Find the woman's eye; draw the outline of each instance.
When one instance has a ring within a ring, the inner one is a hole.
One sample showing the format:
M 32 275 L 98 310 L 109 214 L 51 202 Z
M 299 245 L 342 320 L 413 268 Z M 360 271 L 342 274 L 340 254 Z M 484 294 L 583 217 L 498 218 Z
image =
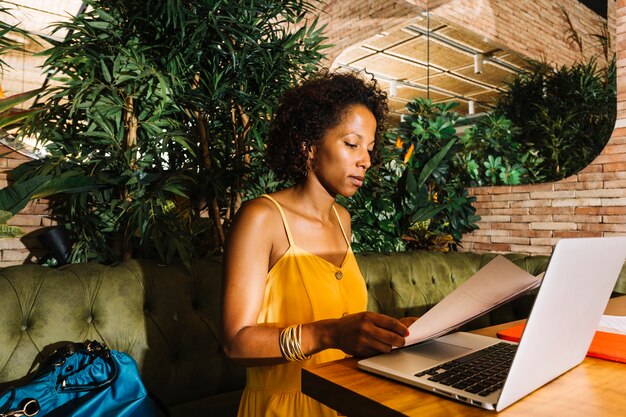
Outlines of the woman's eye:
M 350 142 L 345 142 L 345 145 L 349 147 L 350 148 L 356 148 L 357 146 L 356 144 L 348 143 Z

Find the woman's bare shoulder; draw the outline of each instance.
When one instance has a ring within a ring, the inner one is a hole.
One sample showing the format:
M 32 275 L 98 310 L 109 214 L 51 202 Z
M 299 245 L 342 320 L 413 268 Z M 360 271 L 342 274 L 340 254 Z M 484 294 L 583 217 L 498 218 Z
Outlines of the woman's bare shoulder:
M 263 197 L 258 197 L 244 202 L 237 212 L 236 219 L 236 223 L 242 223 L 252 225 L 260 224 L 263 225 L 273 221 L 280 220 L 279 214 L 276 206 L 270 199 Z
M 348 210 L 342 205 L 337 202 L 336 201 L 334 205 L 340 218 L 343 222 L 347 222 L 349 223 L 351 219 L 351 216 Z
M 264 264 L 268 262 L 272 249 L 275 245 L 278 238 L 278 231 L 282 229 L 281 224 L 281 217 L 275 205 L 269 199 L 260 197 L 244 202 L 237 212 L 229 229 L 225 244 L 225 255 L 233 255 L 239 253 L 255 254 L 249 256 L 248 260 L 255 256 L 259 256 L 257 264 Z

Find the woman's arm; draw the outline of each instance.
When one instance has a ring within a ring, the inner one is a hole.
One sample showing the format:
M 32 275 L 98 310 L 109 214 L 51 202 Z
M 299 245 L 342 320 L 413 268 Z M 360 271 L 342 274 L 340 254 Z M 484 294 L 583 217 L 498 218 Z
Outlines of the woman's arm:
M 249 366 L 268 365 L 283 362 L 278 343 L 279 334 L 281 329 L 257 326 L 256 322 L 263 300 L 273 241 L 272 232 L 283 230 L 282 223 L 278 226 L 275 218 L 280 219 L 274 208 L 270 207 L 271 202 L 261 199 L 248 202 L 240 208 L 231 226 L 225 247 L 223 269 L 223 310 L 222 315 L 225 344 L 224 348 L 227 356 L 240 365 Z

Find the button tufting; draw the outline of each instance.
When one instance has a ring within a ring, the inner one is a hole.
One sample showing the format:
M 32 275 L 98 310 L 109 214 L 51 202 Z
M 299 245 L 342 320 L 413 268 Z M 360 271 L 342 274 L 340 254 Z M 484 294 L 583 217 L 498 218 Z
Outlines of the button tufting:
M 93 317 L 91 316 L 90 315 L 87 319 L 87 323 L 91 323 L 93 321 Z
M 27 326 L 26 324 L 22 324 L 21 327 L 21 331 L 26 331 L 28 327 Z
M 341 280 L 343 277 L 343 273 L 341 271 L 337 271 L 335 274 L 335 278 L 338 280 Z

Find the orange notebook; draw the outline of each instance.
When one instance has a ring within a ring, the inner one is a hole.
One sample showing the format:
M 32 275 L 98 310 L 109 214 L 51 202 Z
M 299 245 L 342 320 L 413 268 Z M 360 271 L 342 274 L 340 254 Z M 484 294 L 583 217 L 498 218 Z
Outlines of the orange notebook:
M 626 335 L 611 333 L 600 331 L 596 332 L 586 356 L 599 358 L 622 363 L 626 363 Z M 510 341 L 517 342 L 520 340 L 525 324 L 523 323 L 501 331 L 497 333 L 498 338 Z

